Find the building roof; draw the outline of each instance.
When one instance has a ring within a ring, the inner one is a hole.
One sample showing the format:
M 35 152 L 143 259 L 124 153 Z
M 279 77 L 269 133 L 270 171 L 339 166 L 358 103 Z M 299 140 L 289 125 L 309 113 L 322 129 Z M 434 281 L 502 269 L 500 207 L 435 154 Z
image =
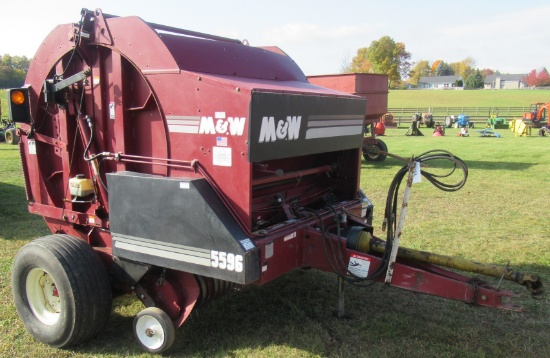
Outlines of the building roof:
M 500 74 L 498 75 L 490 75 L 486 76 L 484 83 L 493 83 L 498 77 L 502 81 L 522 81 L 526 74 Z
M 459 80 L 463 80 L 461 76 L 431 76 L 429 77 L 420 77 L 418 83 L 434 84 L 438 84 L 453 83 Z

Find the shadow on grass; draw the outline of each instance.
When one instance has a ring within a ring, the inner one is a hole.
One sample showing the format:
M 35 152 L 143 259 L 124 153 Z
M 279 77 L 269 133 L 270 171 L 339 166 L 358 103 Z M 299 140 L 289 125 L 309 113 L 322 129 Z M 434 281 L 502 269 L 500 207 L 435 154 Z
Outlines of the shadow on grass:
M 7 239 L 17 239 L 26 240 L 33 239 L 49 232 L 43 220 L 40 216 L 28 213 L 25 191 L 23 187 L 2 182 L 0 182 L 0 238 Z
M 521 313 L 473 306 L 459 302 L 408 292 L 379 284 L 366 288 L 346 286 L 347 319 L 337 319 L 333 314 L 337 301 L 336 276 L 320 272 L 296 270 L 262 287 L 252 286 L 220 298 L 195 312 L 177 331 L 175 344 L 165 355 L 177 357 L 290 356 L 404 356 L 411 357 L 444 356 L 530 356 L 536 352 L 536 356 L 550 356 L 549 300 L 535 301 L 528 298 L 521 298 L 515 302 L 524 305 L 528 311 Z M 108 326 L 97 338 L 73 350 L 78 353 L 136 355 L 142 353 L 132 335 L 132 318 L 113 315 Z M 550 272 L 547 267 L 522 267 L 533 272 Z M 525 291 L 521 286 L 511 286 L 516 291 Z

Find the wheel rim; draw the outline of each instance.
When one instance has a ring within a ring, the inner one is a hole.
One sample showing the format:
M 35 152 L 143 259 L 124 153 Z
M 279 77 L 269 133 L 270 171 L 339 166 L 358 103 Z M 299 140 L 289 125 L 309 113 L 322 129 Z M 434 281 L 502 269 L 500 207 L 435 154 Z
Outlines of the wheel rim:
M 380 154 L 378 153 L 375 154 L 367 152 L 366 155 L 367 155 L 369 159 L 374 160 L 378 158 Z
M 136 327 L 136 334 L 140 342 L 146 347 L 151 350 L 159 349 L 163 344 L 165 340 L 165 333 L 161 324 L 158 320 L 153 317 L 149 315 L 144 315 L 137 320 Z
M 60 316 L 61 301 L 57 287 L 51 275 L 45 271 L 39 268 L 32 268 L 27 276 L 26 285 L 26 292 L 29 305 L 36 318 L 46 325 L 53 325 L 59 320 Z

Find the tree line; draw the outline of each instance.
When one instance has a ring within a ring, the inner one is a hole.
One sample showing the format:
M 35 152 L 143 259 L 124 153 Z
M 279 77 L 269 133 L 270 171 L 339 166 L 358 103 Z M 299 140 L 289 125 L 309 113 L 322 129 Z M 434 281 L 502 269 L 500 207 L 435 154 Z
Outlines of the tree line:
M 0 63 L 0 88 L 8 88 L 21 87 L 24 83 L 26 75 L 30 65 L 30 60 L 25 56 L 12 56 L 8 54 L 4 54 L 1 58 Z
M 417 86 L 421 77 L 444 76 L 460 76 L 463 80 L 457 80 L 456 85 L 470 89 L 483 88 L 485 79 L 489 75 L 500 75 L 499 71 L 486 68 L 482 69 L 477 68 L 475 61 L 472 57 L 467 57 L 461 61 L 448 63 L 440 59 L 432 62 L 428 60 L 422 60 L 415 64 L 410 61 L 412 55 L 407 51 L 404 43 L 396 42 L 389 36 L 383 36 L 378 40 L 372 41 L 369 47 L 360 48 L 350 62 L 345 61 L 341 69 L 342 73 L 379 73 L 388 75 L 390 88 L 396 88 L 408 86 Z M 545 67 L 533 70 L 522 79 L 530 87 L 550 86 L 550 76 Z

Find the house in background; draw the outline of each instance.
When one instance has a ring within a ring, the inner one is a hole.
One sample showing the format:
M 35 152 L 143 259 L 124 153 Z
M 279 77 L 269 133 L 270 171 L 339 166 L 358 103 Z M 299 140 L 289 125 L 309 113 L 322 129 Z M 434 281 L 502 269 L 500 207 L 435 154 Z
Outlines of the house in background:
M 498 75 L 489 75 L 485 78 L 484 85 L 484 89 L 522 89 L 527 87 L 527 84 L 524 80 L 526 74 L 502 74 Z
M 437 76 L 435 77 L 421 77 L 418 82 L 417 88 L 420 89 L 463 89 L 462 85 L 459 87 L 456 85 L 457 81 L 462 81 L 462 76 Z

